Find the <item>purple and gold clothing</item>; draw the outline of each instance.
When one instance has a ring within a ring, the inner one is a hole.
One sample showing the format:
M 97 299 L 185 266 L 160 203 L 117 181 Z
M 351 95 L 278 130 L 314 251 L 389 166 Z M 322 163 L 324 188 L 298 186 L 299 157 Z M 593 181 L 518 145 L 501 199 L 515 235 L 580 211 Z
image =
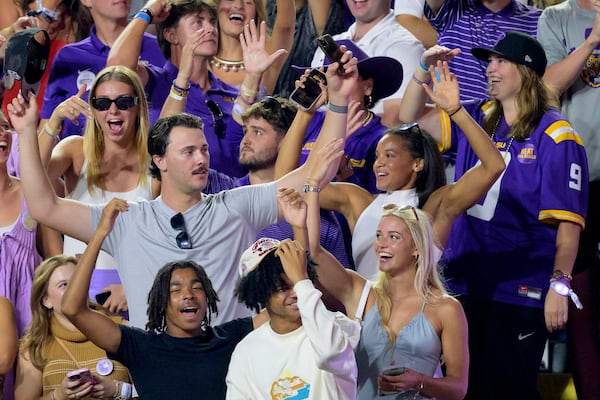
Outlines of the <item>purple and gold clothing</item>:
M 498 12 L 493 12 L 482 4 L 481 0 L 445 0 L 443 5 L 435 16 L 426 3 L 425 8 L 425 13 L 432 25 L 439 32 L 438 44 L 452 49 L 460 47 L 461 51 L 449 64 L 450 70 L 457 75 L 460 86 L 460 94 L 461 100 L 477 100 L 487 98 L 487 90 L 486 63 L 478 60 L 470 53 L 471 48 L 476 47 L 492 48 L 498 41 L 502 33 L 511 30 L 519 31 L 535 37 L 537 32 L 537 22 L 542 10 L 524 4 L 516 0 L 512 0 L 508 5 Z
M 44 97 L 44 101 L 41 113 L 41 119 L 49 119 L 56 107 L 63 101 L 77 93 L 83 84 L 87 84 L 87 90 L 82 99 L 87 101 L 91 85 L 97 74 L 105 67 L 110 48 L 97 38 L 95 25 L 93 26 L 89 37 L 81 41 L 66 45 L 58 52 L 51 66 L 50 75 Z M 142 42 L 140 61 L 146 63 L 156 65 L 163 65 L 166 61 L 161 52 L 155 36 L 145 33 Z M 65 118 L 63 131 L 61 137 L 73 135 L 83 135 L 86 122 L 85 116 L 80 115 L 78 127 Z
M 346 249 L 340 225 L 333 212 L 322 209 L 320 213 L 321 216 L 320 245 L 328 251 L 346 268 L 350 268 L 350 263 Z M 285 221 L 281 221 L 276 224 L 270 225 L 266 227 L 257 234 L 256 239 L 267 237 L 277 239 L 281 241 L 285 239 L 291 239 L 294 237 L 291 225 Z M 236 187 L 245 186 L 250 185 L 249 176 L 247 175 L 238 179 L 236 183 Z
M 375 175 L 373 171 L 373 166 L 375 159 L 375 152 L 377 144 L 387 129 L 381 122 L 381 118 L 375 114 L 372 119 L 367 125 L 362 127 L 347 138 L 344 148 L 345 155 L 349 160 L 354 172 L 346 181 L 357 185 L 374 194 L 381 193 L 377 190 Z M 306 160 L 319 134 L 325 118 L 325 112 L 319 109 L 314 115 L 307 129 L 300 158 L 300 163 L 303 164 Z
M 209 71 L 211 86 L 205 93 L 198 84 L 190 82 L 191 87 L 186 102 L 185 112 L 200 117 L 204 124 L 204 131 L 209 147 L 211 167 L 216 170 L 232 177 L 239 177 L 244 174 L 238 161 L 239 153 L 239 145 L 243 136 L 243 132 L 232 128 L 232 123 L 237 125 L 231 116 L 233 102 L 238 94 L 238 89 L 220 80 Z M 170 91 L 171 86 L 178 73 L 178 68 L 169 61 L 162 67 L 148 65 L 149 80 L 145 87 L 148 95 L 150 118 L 150 124 L 154 123 L 159 117 L 162 108 Z M 213 115 L 205 102 L 213 100 L 221 111 L 222 116 Z M 215 131 L 215 122 L 220 118 L 225 127 L 220 138 Z
M 554 267 L 558 223 L 565 221 L 584 226 L 588 195 L 588 170 L 585 150 L 580 138 L 571 126 L 557 110 L 551 109 L 544 114 L 536 129 L 525 141 L 507 138 L 510 129 L 503 117 L 499 122 L 493 139 L 504 158 L 507 168 L 494 184 L 484 199 L 472 207 L 455 222 L 446 250 L 446 277 L 452 290 L 474 297 L 523 306 L 542 308 L 548 288 L 548 281 Z M 450 144 L 457 151 L 456 180 L 479 161 L 465 136 L 443 113 L 443 145 Z M 492 103 L 479 102 L 464 105 L 476 121 L 481 124 Z

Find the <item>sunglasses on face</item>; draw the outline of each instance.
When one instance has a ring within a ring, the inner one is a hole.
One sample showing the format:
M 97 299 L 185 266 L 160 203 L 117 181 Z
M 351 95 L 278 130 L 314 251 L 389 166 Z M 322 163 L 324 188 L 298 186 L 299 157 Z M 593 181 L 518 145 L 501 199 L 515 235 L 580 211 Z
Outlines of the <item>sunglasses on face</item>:
M 139 99 L 140 98 L 126 95 L 117 97 L 116 99 L 111 99 L 107 97 L 92 97 L 92 104 L 93 108 L 99 111 L 105 111 L 109 109 L 114 102 L 118 109 L 123 111 L 131 108 L 139 103 Z
M 220 138 L 224 138 L 226 130 L 226 125 L 224 119 L 224 115 L 219 105 L 215 101 L 211 100 L 206 100 L 205 102 L 211 114 L 213 122 L 214 130 L 215 134 Z
M 191 241 L 185 226 L 185 222 L 182 213 L 177 213 L 171 218 L 170 223 L 173 229 L 179 232 L 176 238 L 176 242 L 177 246 L 181 249 L 191 249 L 192 247 Z

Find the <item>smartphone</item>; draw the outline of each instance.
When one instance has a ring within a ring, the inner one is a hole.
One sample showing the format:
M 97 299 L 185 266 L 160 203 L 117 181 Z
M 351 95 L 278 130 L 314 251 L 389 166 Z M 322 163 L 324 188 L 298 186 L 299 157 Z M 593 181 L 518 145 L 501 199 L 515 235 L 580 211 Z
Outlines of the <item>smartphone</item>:
M 383 370 L 382 373 L 384 375 L 391 376 L 395 376 L 400 375 L 405 373 L 405 368 L 403 367 L 393 367 Z
M 341 62 L 340 61 L 344 54 L 337 43 L 335 41 L 329 33 L 324 35 L 320 36 L 316 39 L 318 45 L 329 59 L 331 63 L 340 62 L 338 69 L 338 74 L 344 74 L 345 71 Z
M 99 293 L 95 296 L 95 298 L 97 303 L 101 305 L 103 305 L 111 295 L 111 291 L 107 291 Z
M 312 69 L 304 83 L 304 88 L 298 87 L 291 93 L 290 100 L 300 108 L 305 111 L 312 108 L 322 94 L 320 83 L 326 86 L 326 75 L 317 69 Z
M 81 384 L 88 382 L 93 382 L 94 381 L 93 376 L 88 368 L 81 368 L 83 369 L 79 369 L 71 371 L 66 374 L 67 378 L 71 381 L 80 381 L 80 385 Z

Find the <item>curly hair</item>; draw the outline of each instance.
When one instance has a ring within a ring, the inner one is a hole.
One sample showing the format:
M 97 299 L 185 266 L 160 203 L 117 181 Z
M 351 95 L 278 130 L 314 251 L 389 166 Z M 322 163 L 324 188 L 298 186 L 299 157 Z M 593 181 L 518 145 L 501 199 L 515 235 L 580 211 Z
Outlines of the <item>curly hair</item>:
M 257 312 L 266 307 L 271 296 L 281 289 L 288 289 L 288 284 L 284 279 L 284 271 L 280 259 L 275 255 L 275 251 L 271 251 L 263 258 L 258 266 L 239 281 L 234 292 L 238 300 L 249 308 Z M 307 264 L 307 272 L 310 280 L 314 282 L 317 278 L 315 268 L 316 264 L 309 258 Z
M 163 332 L 166 330 L 166 310 L 169 302 L 171 277 L 174 270 L 181 269 L 191 269 L 195 272 L 198 279 L 202 285 L 206 295 L 208 308 L 203 321 L 208 325 L 210 325 L 212 314 L 218 315 L 217 303 L 220 299 L 214 289 L 211 281 L 202 267 L 193 261 L 188 260 L 184 261 L 176 261 L 168 263 L 159 270 L 156 276 L 148 295 L 148 306 L 147 311 L 148 321 L 146 325 L 146 330 L 150 331 Z

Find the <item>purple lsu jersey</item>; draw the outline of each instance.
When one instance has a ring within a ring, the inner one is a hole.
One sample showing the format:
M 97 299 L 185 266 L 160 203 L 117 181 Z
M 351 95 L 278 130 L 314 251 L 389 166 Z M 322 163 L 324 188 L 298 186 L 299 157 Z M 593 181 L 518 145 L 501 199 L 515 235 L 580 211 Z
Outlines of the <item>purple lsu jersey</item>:
M 456 292 L 480 298 L 512 304 L 542 308 L 549 284 L 549 278 L 554 268 L 558 222 L 567 221 L 584 227 L 588 196 L 588 170 L 585 149 L 580 138 L 571 126 L 557 110 L 551 109 L 544 114 L 537 128 L 525 141 L 507 138 L 510 128 L 502 118 L 497 127 L 494 140 L 508 166 L 483 199 L 458 218 L 454 225 L 445 254 L 445 276 L 451 289 Z M 456 125 L 443 114 L 443 144 L 449 144 L 457 150 L 456 180 L 479 162 L 464 135 Z M 468 112 L 481 124 L 492 103 L 478 102 L 464 105 Z

